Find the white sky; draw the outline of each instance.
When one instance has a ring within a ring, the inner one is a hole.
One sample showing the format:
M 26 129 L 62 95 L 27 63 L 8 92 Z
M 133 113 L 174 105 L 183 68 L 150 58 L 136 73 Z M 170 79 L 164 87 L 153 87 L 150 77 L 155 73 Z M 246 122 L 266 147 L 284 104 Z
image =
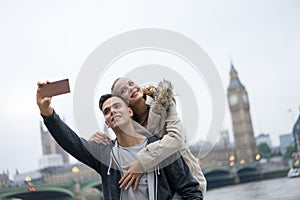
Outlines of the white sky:
M 40 80 L 48 80 L 53 81 L 69 77 L 72 90 L 76 81 L 76 77 L 83 63 L 90 53 L 103 42 L 115 35 L 137 28 L 162 28 L 176 31 L 185 35 L 197 42 L 208 54 L 216 66 L 226 89 L 229 83 L 230 60 L 232 60 L 239 74 L 240 79 L 248 92 L 255 136 L 262 132 L 269 133 L 274 144 L 279 145 L 279 134 L 290 133 L 294 122 L 299 114 L 300 86 L 297 82 L 300 71 L 300 2 L 296 0 L 234 1 L 235 0 L 185 1 L 174 0 L 154 1 L 137 0 L 133 1 L 40 1 L 23 1 L 1 0 L 0 5 L 0 54 L 1 80 L 0 89 L 1 93 L 0 116 L 0 170 L 9 170 L 12 175 L 16 168 L 23 172 L 38 168 L 38 159 L 42 154 L 40 138 L 39 125 L 41 118 L 35 102 L 36 82 Z M 73 116 L 72 93 L 54 98 L 53 105 L 59 114 L 66 118 L 71 127 L 75 127 Z M 224 126 L 231 132 L 231 120 L 227 112 Z M 287 112 L 288 108 L 292 108 L 292 113 Z

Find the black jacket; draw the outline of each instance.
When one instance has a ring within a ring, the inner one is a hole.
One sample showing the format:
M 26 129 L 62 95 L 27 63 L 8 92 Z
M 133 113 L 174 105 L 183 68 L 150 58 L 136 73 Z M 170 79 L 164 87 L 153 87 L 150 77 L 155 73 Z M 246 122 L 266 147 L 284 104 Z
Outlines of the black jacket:
M 102 176 L 102 182 L 104 199 L 111 200 L 120 200 L 120 190 L 118 182 L 120 180 L 121 176 L 120 172 L 115 165 L 115 163 L 112 163 L 112 168 L 110 163 L 111 159 L 111 150 L 114 145 L 115 141 L 111 141 L 109 145 L 103 145 L 81 138 L 60 119 L 58 115 L 55 112 L 49 117 L 42 116 L 45 124 L 51 134 L 61 147 L 75 158 L 97 171 Z M 202 193 L 199 189 L 199 184 L 192 176 L 187 165 L 178 152 L 167 159 L 173 159 L 172 163 L 159 170 L 159 174 L 157 176 L 157 200 L 166 200 L 171 198 L 175 192 L 175 191 L 181 195 L 183 199 L 202 199 Z M 148 137 L 148 144 L 158 140 L 158 136 Z

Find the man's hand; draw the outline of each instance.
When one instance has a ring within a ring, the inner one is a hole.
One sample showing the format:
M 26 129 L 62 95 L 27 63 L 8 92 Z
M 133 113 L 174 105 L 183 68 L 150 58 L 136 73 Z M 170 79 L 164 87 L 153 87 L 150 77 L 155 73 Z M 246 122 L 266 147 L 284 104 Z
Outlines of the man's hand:
M 39 82 L 37 83 L 38 87 L 36 95 L 36 101 L 42 115 L 45 116 L 51 116 L 53 113 L 53 108 L 50 106 L 51 102 L 51 98 L 49 97 L 42 98 L 41 95 L 41 88 L 43 85 L 48 83 L 49 82 L 43 83 Z
M 105 134 L 100 132 L 96 132 L 96 133 L 92 135 L 89 139 L 90 140 L 95 142 L 99 144 L 103 144 L 105 145 L 109 144 L 110 138 Z
M 125 189 L 127 190 L 134 182 L 134 190 L 136 190 L 138 186 L 140 180 L 142 176 L 144 171 L 142 166 L 140 162 L 139 161 L 135 161 L 125 166 L 122 166 L 123 169 L 127 170 L 126 174 L 120 179 L 119 184 L 121 184 L 120 187 L 121 188 L 125 186 L 126 185 Z

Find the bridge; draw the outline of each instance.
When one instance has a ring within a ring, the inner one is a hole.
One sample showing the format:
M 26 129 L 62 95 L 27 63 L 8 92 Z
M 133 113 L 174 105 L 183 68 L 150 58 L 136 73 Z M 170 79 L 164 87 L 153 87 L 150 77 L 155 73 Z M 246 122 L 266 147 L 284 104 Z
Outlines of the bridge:
M 83 200 L 85 196 L 88 196 L 88 191 L 92 188 L 97 188 L 100 193 L 97 193 L 98 199 L 102 197 L 102 193 L 101 193 L 102 188 L 102 183 L 99 177 L 87 179 L 69 181 L 61 183 L 43 184 L 33 184 L 20 187 L 6 188 L 2 188 L 0 194 L 0 199 L 2 200 L 14 198 L 35 200 L 42 200 L 40 199 L 47 200 L 53 199 L 60 200 L 66 200 L 70 199 Z
M 227 166 L 213 166 L 205 168 L 203 168 L 203 172 L 206 178 L 208 183 L 207 187 L 208 189 L 228 185 L 247 182 L 261 179 L 261 174 L 260 167 L 258 163 L 247 163 L 249 164 L 237 165 L 233 167 Z
M 98 199 L 102 197 L 102 192 L 101 194 L 102 186 L 101 180 L 98 176 L 94 178 L 79 180 L 75 180 L 62 183 L 46 184 L 29 185 L 21 187 L 7 188 L 2 188 L 0 192 L 0 200 L 15 198 L 35 200 L 41 200 L 39 199 L 48 200 L 52 199 L 61 200 L 67 200 L 74 199 L 78 200 L 87 199 L 91 199 L 93 198 L 87 198 L 88 191 L 94 188 L 98 189 L 98 197 L 93 199 Z M 261 165 L 257 163 L 248 163 L 241 165 L 235 165 L 234 167 L 226 166 L 214 166 L 203 168 L 203 172 L 207 180 L 208 184 L 207 188 L 209 189 L 222 186 L 235 184 L 259 180 L 267 178 L 270 178 L 286 176 L 288 169 L 288 167 L 284 165 L 280 166 L 278 164 L 274 165 Z

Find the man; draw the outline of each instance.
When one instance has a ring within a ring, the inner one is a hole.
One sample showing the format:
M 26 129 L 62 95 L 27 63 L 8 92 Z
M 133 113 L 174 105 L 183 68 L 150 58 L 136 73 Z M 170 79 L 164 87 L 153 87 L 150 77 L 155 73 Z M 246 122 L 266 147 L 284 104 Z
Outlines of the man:
M 133 188 L 120 189 L 118 182 L 124 172 L 123 166 L 135 159 L 135 153 L 148 144 L 159 139 L 154 136 L 148 138 L 144 136 L 151 134 L 145 129 L 138 129 L 144 131 L 137 133 L 131 117 L 133 113 L 131 109 L 125 101 L 121 97 L 109 95 L 103 95 L 100 99 L 99 106 L 104 115 L 106 124 L 115 132 L 117 139 L 113 141 L 108 145 L 103 145 L 88 141 L 78 137 L 75 132 L 68 127 L 59 117 L 51 106 L 51 98 L 41 98 L 40 89 L 44 83 L 38 83 L 37 96 L 37 103 L 45 124 L 49 131 L 60 146 L 73 156 L 79 160 L 97 171 L 102 176 L 103 194 L 105 199 L 157 199 L 161 200 L 166 199 L 171 199 L 175 191 L 180 193 L 183 199 L 202 199 L 202 194 L 199 189 L 199 184 L 190 174 L 188 167 L 181 157 L 174 155 L 178 159 L 160 170 L 159 166 L 153 171 L 145 173 L 139 183 L 137 190 L 133 190 Z

